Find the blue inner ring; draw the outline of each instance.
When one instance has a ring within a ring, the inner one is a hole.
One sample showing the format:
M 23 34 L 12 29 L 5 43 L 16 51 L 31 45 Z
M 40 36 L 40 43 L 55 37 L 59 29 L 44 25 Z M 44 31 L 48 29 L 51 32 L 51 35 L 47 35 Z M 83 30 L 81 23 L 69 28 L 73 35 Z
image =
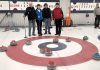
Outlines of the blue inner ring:
M 40 48 L 47 48 L 49 47 L 46 46 L 50 44 L 55 44 L 59 46 L 56 48 L 50 48 L 49 49 L 53 50 L 51 51 L 56 51 L 65 49 L 65 48 L 68 46 L 63 43 L 57 42 L 59 43 L 48 42 L 44 42 L 46 43 L 42 43 L 37 46 Z

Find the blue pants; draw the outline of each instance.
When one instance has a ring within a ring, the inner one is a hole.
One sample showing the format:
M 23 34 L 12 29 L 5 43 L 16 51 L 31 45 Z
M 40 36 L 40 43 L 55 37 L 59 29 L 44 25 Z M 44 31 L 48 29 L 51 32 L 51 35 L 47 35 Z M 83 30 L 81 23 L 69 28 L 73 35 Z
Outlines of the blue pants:
M 50 32 L 51 20 L 50 18 L 46 18 L 44 19 L 45 27 L 45 33 L 47 33 L 47 31 Z
M 37 24 L 37 26 L 38 34 L 42 34 L 42 20 L 36 20 Z

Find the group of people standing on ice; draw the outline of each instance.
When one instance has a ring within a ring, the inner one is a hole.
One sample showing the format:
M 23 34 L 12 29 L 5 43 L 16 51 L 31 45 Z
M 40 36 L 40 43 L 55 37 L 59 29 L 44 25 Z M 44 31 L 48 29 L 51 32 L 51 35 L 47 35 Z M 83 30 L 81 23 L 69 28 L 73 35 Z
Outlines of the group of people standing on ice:
M 54 23 L 56 27 L 55 35 L 59 35 L 60 37 L 61 33 L 62 26 L 63 14 L 61 7 L 60 9 L 60 4 L 58 3 L 55 4 L 55 8 L 51 11 L 51 10 L 46 2 L 44 5 L 44 7 L 45 8 L 41 9 L 41 5 L 39 4 L 37 4 L 37 8 L 36 9 L 34 8 L 32 3 L 29 3 L 29 7 L 27 7 L 25 12 L 24 15 L 27 16 L 28 16 L 28 20 L 29 24 L 28 22 L 29 26 L 28 24 L 29 31 L 28 35 L 30 36 L 34 35 L 33 36 L 37 35 L 35 33 L 35 20 L 37 24 L 37 28 L 38 36 L 42 36 L 43 35 L 42 30 L 42 22 L 46 23 L 45 24 L 45 33 L 43 34 L 51 34 L 51 30 L 50 29 L 51 25 L 51 21 L 54 20 Z M 32 30 L 32 34 L 31 32 Z

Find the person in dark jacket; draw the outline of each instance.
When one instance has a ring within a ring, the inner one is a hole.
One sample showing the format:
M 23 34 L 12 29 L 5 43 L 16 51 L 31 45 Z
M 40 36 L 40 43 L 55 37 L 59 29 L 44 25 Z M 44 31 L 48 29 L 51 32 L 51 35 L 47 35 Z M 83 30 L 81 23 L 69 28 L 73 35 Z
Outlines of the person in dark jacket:
M 36 16 L 36 12 L 33 6 L 32 2 L 30 2 L 29 5 L 29 7 L 27 7 L 25 12 L 24 15 L 27 16 L 28 16 L 29 26 L 29 36 L 31 36 L 31 26 L 33 29 L 32 35 L 36 36 L 35 35 L 35 22 Z
M 41 6 L 40 4 L 37 4 L 36 15 L 37 15 L 36 18 L 37 25 L 38 35 L 41 36 L 42 36 L 42 23 L 43 17 L 42 13 Z
M 51 11 L 49 7 L 48 9 L 48 4 L 46 3 L 44 4 L 43 13 L 43 17 L 45 25 L 45 33 L 43 34 L 47 34 L 48 31 L 48 34 L 51 34 L 50 30 L 51 22 Z
M 61 33 L 62 24 L 63 14 L 62 9 L 60 7 L 59 3 L 56 3 L 55 7 L 52 14 L 54 22 L 55 22 L 56 28 L 56 34 L 54 35 L 59 35 L 60 37 Z

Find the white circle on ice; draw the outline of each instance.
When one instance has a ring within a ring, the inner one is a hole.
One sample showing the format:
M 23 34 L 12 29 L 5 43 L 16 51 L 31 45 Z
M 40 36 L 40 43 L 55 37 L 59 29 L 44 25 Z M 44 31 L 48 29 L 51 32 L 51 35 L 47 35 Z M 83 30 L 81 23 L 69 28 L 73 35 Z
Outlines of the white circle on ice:
M 65 57 L 74 55 L 80 52 L 81 52 L 82 48 L 81 45 L 73 41 L 69 42 L 67 42 L 63 39 L 59 39 L 59 42 L 63 43 L 68 47 L 62 50 L 57 51 L 53 51 L 53 55 L 49 57 L 44 55 L 45 54 L 41 54 L 40 51 L 40 49 L 38 47 L 39 44 L 47 42 L 53 42 L 53 38 L 51 39 L 41 39 L 32 41 L 32 45 L 29 46 L 25 45 L 23 47 L 23 51 L 28 54 L 40 57 L 51 58 Z M 49 47 L 54 48 L 58 46 L 59 45 L 53 44 L 48 45 L 46 46 L 48 47 L 51 48 Z
M 57 48 L 59 46 L 56 44 L 50 44 L 46 46 L 49 48 Z

